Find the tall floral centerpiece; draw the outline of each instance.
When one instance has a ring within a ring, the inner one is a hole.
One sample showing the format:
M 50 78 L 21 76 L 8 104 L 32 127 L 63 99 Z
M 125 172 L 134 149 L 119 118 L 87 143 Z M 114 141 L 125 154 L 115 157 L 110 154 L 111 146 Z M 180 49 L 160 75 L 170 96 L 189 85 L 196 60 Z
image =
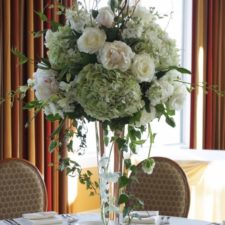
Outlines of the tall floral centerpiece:
M 186 87 L 182 79 L 181 73 L 189 73 L 186 69 L 179 67 L 179 52 L 175 45 L 175 41 L 169 38 L 167 33 L 157 24 L 158 14 L 152 9 L 147 9 L 139 5 L 138 1 L 130 6 L 128 0 L 110 0 L 108 7 L 98 8 L 98 1 L 94 1 L 92 9 L 88 11 L 87 7 L 79 3 L 71 8 L 65 9 L 60 8 L 60 12 L 65 14 L 66 24 L 57 26 L 55 30 L 47 30 L 45 36 L 45 44 L 48 58 L 42 59 L 38 64 L 32 80 L 28 80 L 28 85 L 20 88 L 21 92 L 25 92 L 30 88 L 35 91 L 36 100 L 27 104 L 27 108 L 43 109 L 47 119 L 52 121 L 59 120 L 59 126 L 53 134 L 57 136 L 66 120 L 70 119 L 72 126 L 64 131 L 64 140 L 67 144 L 68 151 L 80 151 L 86 147 L 86 124 L 90 121 L 100 122 L 97 126 L 101 135 L 97 136 L 99 141 L 98 150 L 99 182 L 93 182 L 91 178 L 91 172 L 83 173 L 82 166 L 69 158 L 60 158 L 60 167 L 77 174 L 81 182 L 86 184 L 92 195 L 96 192 L 100 193 L 102 221 L 104 225 L 109 224 L 111 212 L 118 213 L 120 209 L 119 205 L 127 203 L 130 198 L 135 198 L 126 194 L 126 185 L 130 182 L 129 173 L 135 173 L 136 166 L 132 164 L 131 156 L 135 154 L 138 146 L 149 140 L 151 148 L 155 135 L 150 128 L 151 121 L 165 118 L 165 122 L 174 128 L 175 124 L 173 117 L 176 111 L 181 109 L 186 95 Z M 154 162 L 150 157 L 150 148 L 148 157 L 143 163 L 143 170 L 147 173 L 151 173 L 154 167 Z M 72 138 L 75 134 L 80 140 L 79 150 L 73 149 Z M 61 140 L 53 139 L 49 150 L 62 145 Z M 128 214 L 133 208 L 124 206 L 124 215 Z M 136 202 L 141 204 L 141 200 Z M 42 19 L 43 15 L 39 13 Z

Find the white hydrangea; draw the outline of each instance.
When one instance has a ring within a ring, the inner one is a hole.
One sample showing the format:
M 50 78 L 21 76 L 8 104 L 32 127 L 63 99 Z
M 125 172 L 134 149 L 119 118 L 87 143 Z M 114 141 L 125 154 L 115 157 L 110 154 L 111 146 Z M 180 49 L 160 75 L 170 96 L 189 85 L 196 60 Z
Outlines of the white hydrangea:
M 126 28 L 123 29 L 122 33 L 122 37 L 123 39 L 140 38 L 143 32 L 143 23 L 142 25 L 141 21 L 137 20 L 129 20 L 126 24 Z
M 106 35 L 104 31 L 99 29 L 100 28 L 88 27 L 84 29 L 83 33 L 77 41 L 77 44 L 79 51 L 92 54 L 95 53 L 97 53 L 99 49 L 103 46 L 106 40 Z
M 74 80 L 69 83 L 67 83 L 63 81 L 60 82 L 59 85 L 60 90 L 64 91 L 62 92 L 63 94 L 61 99 L 57 101 L 57 104 L 62 108 L 63 112 L 67 113 L 72 112 L 74 112 L 75 108 L 74 104 L 75 102 L 75 93 L 74 89 L 75 85 L 75 80 Z
M 144 52 L 145 52 L 151 55 L 154 59 L 155 65 L 158 70 L 168 68 L 168 66 L 174 65 L 178 65 L 179 63 L 179 59 L 178 50 L 176 46 L 175 40 L 169 38 L 167 33 L 157 24 L 154 22 L 146 24 L 145 23 L 143 30 L 141 37 L 140 37 L 143 41 L 136 44 L 134 48 L 137 53 Z
M 146 8 L 139 5 L 135 8 L 132 18 L 133 17 L 135 17 L 140 18 L 143 23 L 150 23 L 155 19 L 154 15 L 150 13 L 150 11 Z
M 133 73 L 139 82 L 150 82 L 153 78 L 155 72 L 155 68 L 154 61 L 148 54 L 144 53 L 143 54 L 139 54 L 135 55 L 131 68 L 132 73 Z
M 91 18 L 89 13 L 87 11 L 81 10 L 77 11 L 69 9 L 67 9 L 66 12 L 66 23 L 74 30 L 80 33 L 83 32 L 84 28 L 91 23 L 90 18 Z
M 156 106 L 157 104 L 166 103 L 166 102 L 171 95 L 172 95 L 174 90 L 174 86 L 170 83 L 166 81 L 162 80 L 155 80 L 147 92 L 146 95 L 149 99 L 152 106 Z
M 98 10 L 98 14 L 96 18 L 97 23 L 100 25 L 104 26 L 108 28 L 111 28 L 113 26 L 114 20 L 114 14 L 112 10 L 110 9 L 112 8 L 107 7 L 103 7 Z
M 50 69 L 51 70 L 43 70 L 39 68 L 38 68 L 36 72 L 34 74 L 34 82 L 33 89 L 35 90 L 35 94 L 38 100 L 43 100 L 43 101 L 47 100 L 52 96 L 58 93 L 59 89 L 59 85 L 56 79 L 57 73 L 54 71 Z
M 141 121 L 135 122 L 135 126 L 138 127 L 143 126 L 149 123 L 156 118 L 156 110 L 155 108 L 151 106 L 150 108 L 150 112 L 147 112 L 146 109 L 144 109 L 141 111 L 141 115 L 140 120 Z
M 167 72 L 160 80 L 163 80 L 169 82 L 173 84 L 173 86 L 177 86 L 178 85 L 179 87 L 180 83 L 179 81 L 181 80 L 181 73 L 176 70 L 171 70 Z
M 132 58 L 133 58 L 135 54 L 133 53 L 131 49 L 126 43 L 119 41 L 116 41 L 112 42 L 106 42 L 103 47 L 104 48 L 101 48 L 98 55 L 98 59 L 101 64 L 102 62 L 103 67 L 109 70 L 118 69 L 123 72 L 129 69 L 131 65 Z

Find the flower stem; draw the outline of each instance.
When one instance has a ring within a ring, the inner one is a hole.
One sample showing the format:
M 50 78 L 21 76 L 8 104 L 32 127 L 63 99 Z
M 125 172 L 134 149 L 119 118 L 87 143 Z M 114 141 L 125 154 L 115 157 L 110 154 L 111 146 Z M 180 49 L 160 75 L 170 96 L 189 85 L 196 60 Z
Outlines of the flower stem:
M 114 142 L 112 142 L 110 149 L 109 155 L 108 158 L 108 163 L 106 168 L 108 172 L 108 170 L 110 162 L 110 160 L 112 152 L 113 146 L 114 146 Z
M 152 145 L 154 142 L 154 134 L 152 132 L 151 126 L 149 122 L 148 125 L 148 129 L 150 141 L 150 144 L 148 154 L 148 158 L 150 158 L 151 148 L 152 150 Z

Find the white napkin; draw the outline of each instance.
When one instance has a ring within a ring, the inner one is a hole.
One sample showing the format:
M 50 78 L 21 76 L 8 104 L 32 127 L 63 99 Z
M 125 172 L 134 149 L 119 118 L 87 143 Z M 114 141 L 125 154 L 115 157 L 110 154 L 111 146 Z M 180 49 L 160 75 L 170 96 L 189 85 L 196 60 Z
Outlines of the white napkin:
M 157 224 L 158 222 L 159 216 L 159 212 L 157 211 L 133 211 L 131 214 L 131 216 L 133 216 L 131 220 L 131 223 L 134 224 Z M 124 219 L 124 223 L 127 223 L 128 221 L 128 217 L 125 217 Z
M 43 225 L 58 224 L 63 224 L 63 219 L 58 217 L 52 217 L 54 218 L 42 219 L 28 220 L 32 225 Z
M 32 220 L 36 220 L 43 219 L 52 218 L 56 216 L 58 214 L 54 211 L 48 211 L 46 212 L 40 212 L 30 213 L 22 214 L 22 217 L 25 219 Z
M 43 212 L 27 213 L 22 215 L 22 219 L 25 221 L 29 222 L 29 224 L 34 225 L 44 225 L 57 224 L 61 224 L 63 223 L 63 219 L 55 212 L 53 211 L 49 211 L 47 212 Z

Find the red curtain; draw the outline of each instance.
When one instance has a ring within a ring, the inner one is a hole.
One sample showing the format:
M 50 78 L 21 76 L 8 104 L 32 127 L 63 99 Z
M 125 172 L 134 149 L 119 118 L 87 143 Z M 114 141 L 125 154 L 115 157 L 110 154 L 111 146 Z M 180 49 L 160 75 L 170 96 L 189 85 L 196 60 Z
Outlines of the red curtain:
M 204 115 L 203 138 L 203 149 L 225 149 L 225 109 L 224 98 L 219 95 L 225 91 L 225 64 L 224 66 L 225 58 L 225 1 L 221 0 L 193 0 L 193 54 L 192 63 L 193 83 L 195 83 L 198 72 L 197 68 L 198 56 L 198 49 L 201 44 L 204 48 L 205 55 L 204 66 L 204 79 L 209 87 L 208 93 L 204 97 Z M 192 92 L 191 117 L 191 135 L 190 148 L 196 148 L 196 113 L 198 109 L 198 105 L 196 105 L 196 93 Z M 200 8 L 203 12 L 205 20 L 199 23 L 197 22 L 200 15 Z M 214 92 L 210 89 L 216 90 Z
M 48 210 L 54 210 L 63 213 L 67 213 L 67 180 L 65 172 L 59 172 L 56 165 L 58 157 L 57 152 L 50 154 L 48 150 L 50 142 L 50 134 L 56 128 L 57 124 L 52 124 L 44 119 L 42 111 L 34 119 L 34 111 L 23 111 L 21 101 L 14 101 L 12 108 L 11 103 L 8 93 L 12 90 L 16 90 L 17 87 L 26 83 L 28 78 L 32 78 L 35 70 L 35 64 L 30 62 L 22 66 L 18 63 L 18 58 L 12 54 L 11 49 L 15 48 L 22 52 L 31 59 L 38 62 L 46 53 L 46 49 L 44 49 L 43 36 L 34 40 L 33 31 L 43 30 L 43 28 L 50 28 L 50 23 L 47 22 L 43 23 L 34 11 L 44 11 L 49 20 L 54 19 L 62 21 L 65 19 L 57 15 L 57 4 L 61 3 L 65 6 L 71 6 L 72 0 L 57 1 L 55 0 L 0 0 L 0 97 L 3 97 L 5 100 L 4 104 L 0 105 L 0 159 L 15 157 L 27 159 L 39 168 L 44 177 L 48 193 Z M 29 91 L 26 101 L 34 100 L 34 93 Z M 25 129 L 25 125 L 29 120 L 29 126 Z M 62 150 L 66 155 L 66 149 L 64 148 Z M 51 5 L 55 6 L 52 8 L 47 8 Z M 49 165 L 53 163 L 53 168 Z

